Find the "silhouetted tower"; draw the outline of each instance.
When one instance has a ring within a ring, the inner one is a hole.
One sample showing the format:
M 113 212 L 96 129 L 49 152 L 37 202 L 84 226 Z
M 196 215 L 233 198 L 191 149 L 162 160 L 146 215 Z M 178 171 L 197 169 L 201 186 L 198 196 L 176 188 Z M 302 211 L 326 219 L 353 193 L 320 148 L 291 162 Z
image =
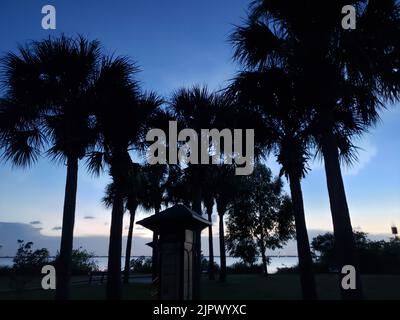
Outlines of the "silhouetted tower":
M 176 205 L 164 211 L 140 221 L 136 223 L 159 234 L 158 254 L 156 270 L 158 270 L 159 284 L 158 297 L 162 300 L 188 300 L 197 299 L 194 295 L 195 288 L 194 283 L 197 278 L 200 278 L 201 270 L 195 267 L 197 260 L 197 242 L 196 234 L 211 224 L 208 220 L 202 218 L 197 213 L 182 205 Z
M 398 239 L 398 231 L 397 227 L 393 225 L 391 228 L 392 232 L 393 236 L 394 234 L 394 239 Z

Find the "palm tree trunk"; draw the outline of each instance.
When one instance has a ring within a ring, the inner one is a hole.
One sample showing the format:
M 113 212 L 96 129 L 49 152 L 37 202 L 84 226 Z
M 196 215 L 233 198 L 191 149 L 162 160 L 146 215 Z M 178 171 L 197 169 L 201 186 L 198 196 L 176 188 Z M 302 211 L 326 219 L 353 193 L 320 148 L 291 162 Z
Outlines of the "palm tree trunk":
M 125 284 L 129 284 L 130 264 L 131 253 L 132 247 L 133 231 L 135 218 L 135 214 L 136 208 L 132 208 L 132 210 L 130 210 L 130 221 L 128 234 L 127 241 L 125 257 L 125 263 L 124 272 L 123 283 Z
M 289 176 L 291 195 L 293 205 L 295 220 L 297 244 L 297 248 L 299 260 L 299 264 L 300 278 L 302 290 L 302 295 L 304 300 L 313 300 L 317 299 L 316 284 L 313 269 L 313 264 L 305 218 L 303 198 L 299 175 L 294 174 L 294 172 L 289 172 Z
M 154 280 L 158 277 L 159 273 L 159 235 L 157 231 L 154 231 L 153 233 L 153 237 L 152 260 L 152 280 Z M 155 210 L 155 215 L 158 215 L 160 212 L 160 207 L 156 207 Z
M 107 295 L 107 299 L 112 300 L 117 300 L 121 299 L 121 259 L 122 243 L 123 221 L 123 199 L 121 193 L 117 189 L 117 193 L 114 198 L 113 204 L 111 224 L 110 231 L 110 238 L 108 256 Z
M 57 273 L 56 300 L 65 300 L 69 298 L 71 264 L 73 245 L 73 236 L 75 216 L 78 173 L 78 157 L 69 157 L 67 161 L 67 172 L 64 203 L 63 214 L 62 234 L 61 239 L 60 252 L 57 267 Z
M 219 233 L 220 253 L 220 264 L 221 262 L 220 271 L 220 276 L 219 281 L 222 282 L 226 282 L 226 257 L 225 246 L 224 225 L 224 212 L 219 212 Z
M 193 268 L 193 300 L 200 300 L 200 291 L 201 269 L 201 231 L 195 231 L 195 238 L 196 241 L 195 246 L 195 250 Z M 194 196 L 192 205 L 192 209 L 201 216 L 202 214 L 201 206 L 202 196 L 202 192 L 201 187 L 198 181 L 194 186 L 195 191 L 194 192 Z
M 340 279 L 340 288 L 343 299 L 363 299 L 363 294 L 356 255 L 355 244 L 349 211 L 345 191 L 340 165 L 339 155 L 337 142 L 331 128 L 325 131 L 322 143 L 322 151 L 324 159 L 327 183 L 334 230 L 335 245 L 336 255 L 339 267 Z M 348 265 L 354 266 L 356 270 L 356 290 L 344 290 L 341 285 L 341 279 L 345 276 L 341 274 L 342 267 Z
M 213 241 L 212 222 L 212 206 L 208 208 L 207 207 L 208 219 L 210 223 L 211 223 L 208 229 L 209 233 L 209 271 L 208 269 L 209 276 L 209 280 L 215 280 L 214 269 L 214 260 Z

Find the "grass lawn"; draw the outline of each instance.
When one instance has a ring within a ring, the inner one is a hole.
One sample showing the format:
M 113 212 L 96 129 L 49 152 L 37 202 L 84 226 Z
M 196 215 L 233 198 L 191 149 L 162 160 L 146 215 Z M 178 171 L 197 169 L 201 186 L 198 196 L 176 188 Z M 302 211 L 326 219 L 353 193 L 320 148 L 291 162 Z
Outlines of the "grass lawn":
M 300 283 L 297 275 L 272 275 L 268 278 L 258 275 L 229 275 L 227 283 L 222 284 L 217 281 L 209 281 L 205 276 L 202 280 L 202 299 L 213 300 L 233 299 L 244 300 L 248 299 L 265 300 L 271 300 L 288 299 L 293 300 L 301 298 Z M 364 275 L 362 277 L 365 293 L 368 299 L 400 299 L 400 275 Z M 36 290 L 26 290 L 22 293 L 10 292 L 5 293 L 4 290 L 8 290 L 7 280 L 4 277 L 0 279 L 0 300 L 5 299 L 54 299 L 54 292 L 50 291 Z M 75 284 L 72 288 L 72 299 L 80 300 L 84 299 L 93 300 L 105 299 L 105 285 L 81 283 L 82 284 Z M 336 275 L 317 275 L 318 292 L 320 299 L 339 299 L 338 281 Z M 129 300 L 148 300 L 152 299 L 150 285 L 141 283 L 133 283 L 123 287 L 123 298 Z M 86 279 L 74 277 L 74 282 Z M 32 282 L 31 288 L 34 284 L 39 284 L 39 278 L 36 283 Z

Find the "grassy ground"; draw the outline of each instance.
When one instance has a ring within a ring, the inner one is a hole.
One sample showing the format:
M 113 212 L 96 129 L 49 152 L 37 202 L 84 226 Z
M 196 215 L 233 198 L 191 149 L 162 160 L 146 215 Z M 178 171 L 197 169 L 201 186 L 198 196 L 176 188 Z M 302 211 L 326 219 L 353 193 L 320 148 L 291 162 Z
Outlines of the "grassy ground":
M 254 299 L 258 300 L 301 299 L 301 294 L 299 280 L 297 275 L 273 275 L 267 278 L 257 275 L 232 275 L 228 277 L 228 282 L 224 284 L 204 278 L 202 280 L 202 299 L 216 300 L 229 299 L 238 300 Z M 366 296 L 369 299 L 400 299 L 400 275 L 366 275 L 362 277 Z M 3 292 L 9 290 L 7 278 L 0 278 L 0 300 L 5 299 L 31 299 L 38 300 L 54 298 L 54 292 L 50 291 L 36 290 L 26 290 L 20 293 L 14 292 Z M 94 284 L 90 285 L 84 282 L 79 284 L 75 284 L 72 289 L 72 299 L 80 300 L 84 299 L 93 300 L 105 299 L 105 284 Z M 338 282 L 336 276 L 332 275 L 318 275 L 317 279 L 318 291 L 320 299 L 339 299 Z M 123 298 L 129 300 L 148 300 L 153 299 L 151 295 L 151 285 L 140 283 L 133 283 L 123 287 Z M 74 282 L 88 279 L 87 278 L 73 278 Z M 31 287 L 40 283 L 38 279 L 32 282 Z

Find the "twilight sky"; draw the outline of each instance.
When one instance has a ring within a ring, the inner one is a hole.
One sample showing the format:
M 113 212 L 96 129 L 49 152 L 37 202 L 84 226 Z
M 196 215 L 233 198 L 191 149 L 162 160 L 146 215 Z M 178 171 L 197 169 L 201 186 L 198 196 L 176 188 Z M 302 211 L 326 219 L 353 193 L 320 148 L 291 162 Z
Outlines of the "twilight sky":
M 100 39 L 106 53 L 131 56 L 141 68 L 140 79 L 144 88 L 156 91 L 166 97 L 176 88 L 196 84 L 206 84 L 212 89 L 223 88 L 240 68 L 231 61 L 232 49 L 227 39 L 235 24 L 239 24 L 246 15 L 247 0 L 172 0 L 98 1 L 86 0 L 72 1 L 0 0 L 0 54 L 16 50 L 18 44 L 23 44 L 28 40 L 37 40 L 63 32 L 70 36 L 81 34 L 90 39 Z M 388 110 L 382 113 L 382 122 L 358 143 L 360 147 L 359 162 L 351 168 L 344 168 L 344 178 L 353 226 L 370 233 L 389 233 L 391 224 L 400 224 L 400 137 L 398 129 L 400 122 L 400 106 L 388 106 Z M 12 168 L 7 164 L 0 164 L 0 222 L 8 222 L 29 224 L 35 228 L 41 228 L 40 233 L 46 236 L 59 236 L 61 223 L 66 170 L 65 166 L 59 166 L 44 158 L 28 170 Z M 76 236 L 106 236 L 109 231 L 110 212 L 99 203 L 108 179 L 105 173 L 100 179 L 88 176 L 83 165 L 80 169 L 77 201 Z M 319 160 L 311 164 L 313 170 L 303 182 L 303 188 L 308 228 L 318 230 L 328 230 L 332 229 L 323 165 Z M 41 29 L 41 7 L 47 4 L 55 5 L 57 12 L 57 31 L 48 31 Z M 135 236 L 149 236 L 145 230 L 136 227 Z M 277 174 L 279 169 L 272 159 L 269 164 Z M 141 212 L 139 219 L 146 215 Z

